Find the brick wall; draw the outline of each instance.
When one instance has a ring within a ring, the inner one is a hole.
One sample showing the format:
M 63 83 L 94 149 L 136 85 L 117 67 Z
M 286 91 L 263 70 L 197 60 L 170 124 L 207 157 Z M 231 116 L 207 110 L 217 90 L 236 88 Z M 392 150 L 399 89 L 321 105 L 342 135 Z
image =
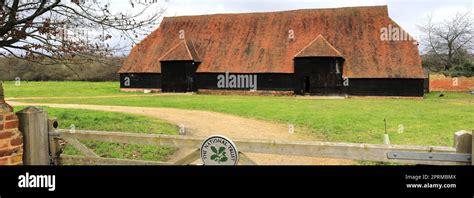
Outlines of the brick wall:
M 3 101 L 0 100 L 0 165 L 22 165 L 23 161 L 22 159 L 23 155 L 23 137 L 21 133 L 18 129 L 19 122 L 17 117 L 10 106 Z
M 430 86 L 430 91 L 452 91 L 467 92 L 473 90 L 474 90 L 474 77 L 466 78 L 468 77 L 460 77 L 454 78 L 450 77 L 446 77 L 442 75 L 430 75 L 430 81 L 429 88 Z

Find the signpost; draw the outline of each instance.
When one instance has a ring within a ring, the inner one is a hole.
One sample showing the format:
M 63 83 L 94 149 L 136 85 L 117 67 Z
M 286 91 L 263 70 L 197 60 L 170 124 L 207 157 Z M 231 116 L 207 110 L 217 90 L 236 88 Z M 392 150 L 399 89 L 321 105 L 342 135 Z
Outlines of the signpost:
M 201 155 L 200 155 L 204 165 L 237 165 L 238 161 L 239 153 L 236 146 L 230 139 L 223 136 L 217 135 L 209 137 L 203 141 L 200 151 L 201 151 Z

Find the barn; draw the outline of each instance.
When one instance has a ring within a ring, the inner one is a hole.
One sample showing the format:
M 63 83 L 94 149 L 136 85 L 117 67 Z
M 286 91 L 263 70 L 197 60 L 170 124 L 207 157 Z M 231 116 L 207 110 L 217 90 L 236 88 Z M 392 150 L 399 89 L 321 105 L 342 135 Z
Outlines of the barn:
M 191 16 L 165 17 L 158 28 L 133 48 L 120 70 L 121 89 L 125 91 L 148 89 L 164 92 L 209 92 L 272 93 L 277 94 L 282 93 L 304 95 L 343 95 L 366 96 L 423 96 L 423 72 L 417 44 L 400 26 L 389 17 L 387 6 L 370 6 L 322 9 L 310 9 L 274 12 L 226 14 Z

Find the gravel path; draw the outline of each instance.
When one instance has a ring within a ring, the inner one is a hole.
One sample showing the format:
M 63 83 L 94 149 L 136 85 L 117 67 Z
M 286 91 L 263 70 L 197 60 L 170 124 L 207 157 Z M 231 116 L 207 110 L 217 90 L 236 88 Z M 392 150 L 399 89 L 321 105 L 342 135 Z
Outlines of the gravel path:
M 83 109 L 130 113 L 139 115 L 143 115 L 156 118 L 179 125 L 184 125 L 188 136 L 206 137 L 217 134 L 223 135 L 230 138 L 243 139 L 291 140 L 317 140 L 317 137 L 304 133 L 288 133 L 288 125 L 235 116 L 222 113 L 193 110 L 187 110 L 168 108 L 144 107 L 111 106 L 97 105 L 71 104 L 25 103 L 21 102 L 9 101 L 8 103 L 13 106 L 46 106 L 56 108 Z M 258 164 L 265 165 L 344 165 L 353 164 L 352 160 L 328 159 L 306 157 L 248 153 L 247 155 Z M 170 161 L 174 161 L 192 151 L 187 149 L 181 149 L 169 158 Z

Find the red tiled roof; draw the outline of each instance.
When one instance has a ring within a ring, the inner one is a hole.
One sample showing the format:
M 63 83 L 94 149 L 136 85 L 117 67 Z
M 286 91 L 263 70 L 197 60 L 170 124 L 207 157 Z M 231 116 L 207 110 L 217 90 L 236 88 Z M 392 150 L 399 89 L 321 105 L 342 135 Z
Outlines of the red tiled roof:
M 167 52 L 158 60 L 163 61 L 184 61 L 191 60 L 196 62 L 200 62 L 200 60 L 195 50 L 192 42 L 187 42 L 189 41 L 182 40 L 182 41 L 177 44 L 177 45 L 173 47 Z
M 328 42 L 322 35 L 318 35 L 312 42 L 301 51 L 296 54 L 295 57 L 343 57 L 341 53 L 330 44 Z
M 421 62 L 417 46 L 411 41 L 382 41 L 380 37 L 381 28 L 391 26 L 395 28 L 400 27 L 388 17 L 387 6 L 374 6 L 370 7 L 358 7 L 323 9 L 313 9 L 262 13 L 222 14 L 194 16 L 168 17 L 164 18 L 159 28 L 133 48 L 119 73 L 161 73 L 160 59 L 175 46 L 182 42 L 179 37 L 180 31 L 184 31 L 186 40 L 193 41 L 194 47 L 201 60 L 197 72 L 269 73 L 293 73 L 294 69 L 293 62 L 294 57 L 306 47 L 312 47 L 310 44 L 319 34 L 345 58 L 343 76 L 353 78 L 423 78 Z M 294 34 L 294 39 L 289 39 L 289 30 Z

